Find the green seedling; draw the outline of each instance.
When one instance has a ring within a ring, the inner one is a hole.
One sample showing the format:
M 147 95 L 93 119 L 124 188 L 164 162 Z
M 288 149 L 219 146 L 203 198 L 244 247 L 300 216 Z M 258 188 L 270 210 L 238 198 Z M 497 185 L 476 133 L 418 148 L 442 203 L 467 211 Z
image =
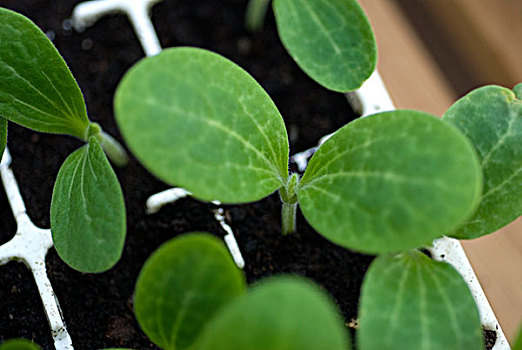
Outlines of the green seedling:
M 254 350 L 315 350 L 319 349 L 340 350 L 350 349 L 349 337 L 334 305 L 324 293 L 311 283 L 295 277 L 280 277 L 268 279 L 245 291 L 245 278 L 235 265 L 222 242 L 210 234 L 202 233 L 192 233 L 173 239 L 162 246 L 148 259 L 141 272 L 136 286 L 135 311 L 139 324 L 152 341 L 163 349 L 174 350 L 227 350 L 231 349 Z
M 298 203 L 308 222 L 326 238 L 344 247 L 370 253 L 396 252 L 429 244 L 433 239 L 452 232 L 474 212 L 480 197 L 482 180 L 478 158 L 470 142 L 457 128 L 431 115 L 414 111 L 396 111 L 383 113 L 356 120 L 342 128 L 319 148 L 301 179 L 298 174 L 288 174 L 289 145 L 283 119 L 269 97 L 251 76 L 232 62 L 214 53 L 194 48 L 167 49 L 157 56 L 143 60 L 130 70 L 123 79 L 116 93 L 115 106 L 117 122 L 130 148 L 147 169 L 168 184 L 182 186 L 202 200 L 235 204 L 257 201 L 278 190 L 282 201 L 282 229 L 284 234 L 295 231 L 295 214 Z
M 5 119 L 39 132 L 66 134 L 83 140 L 87 143 L 68 157 L 59 171 L 53 192 L 51 207 L 51 228 L 55 247 L 62 259 L 73 268 L 85 272 L 100 272 L 112 267 L 118 260 L 122 252 L 126 228 L 125 210 L 122 192 L 116 176 L 103 151 L 119 166 L 123 166 L 128 158 L 122 147 L 97 124 L 89 121 L 82 93 L 66 64 L 54 46 L 39 28 L 22 15 L 0 8 L 0 114 L 2 118 L 1 141 L 5 141 L 6 131 Z
M 520 84 L 513 92 L 496 86 L 479 89 L 455 104 L 442 120 L 422 112 L 401 110 L 377 114 L 356 120 L 340 129 L 318 149 L 302 177 L 288 172 L 288 141 L 282 118 L 267 94 L 246 72 L 219 55 L 196 48 L 174 48 L 138 63 L 124 78 L 117 92 L 115 105 L 117 121 L 130 148 L 151 172 L 169 184 L 183 186 L 197 198 L 207 201 L 216 200 L 230 204 L 256 201 L 277 190 L 283 203 L 282 216 L 282 233 L 289 233 L 295 229 L 295 211 L 299 203 L 304 216 L 319 233 L 337 244 L 358 251 L 381 254 L 395 253 L 377 258 L 364 283 L 361 300 L 360 323 L 368 330 L 358 335 L 362 350 L 393 349 L 415 349 L 439 346 L 448 349 L 481 349 L 480 323 L 475 305 L 465 283 L 449 265 L 432 261 L 414 249 L 429 245 L 433 239 L 446 235 L 461 236 L 460 232 L 486 205 L 484 221 L 498 220 L 486 232 L 504 224 L 521 213 L 518 202 L 521 197 L 519 176 L 521 147 L 520 136 Z M 488 187 L 509 200 L 505 205 L 489 193 Z M 499 168 L 488 172 L 487 156 Z M 372 340 L 376 334 L 387 334 L 384 339 Z
M 483 349 L 479 317 L 470 294 L 461 277 L 447 264 L 432 261 L 419 252 L 410 252 L 396 257 L 384 256 L 378 257 L 371 265 L 362 287 L 360 309 L 360 330 L 358 334 L 358 344 L 365 350 L 392 349 L 403 350 L 428 348 L 459 349 Z M 480 166 L 484 176 L 484 187 L 479 206 L 473 216 L 449 235 L 465 239 L 479 237 L 497 230 L 522 214 L 522 84 L 518 84 L 513 91 L 497 86 L 486 86 L 473 91 L 456 102 L 443 116 L 443 120 L 455 125 L 472 141 L 480 160 Z M 380 336 L 375 338 L 375 332 L 379 332 Z
M 42 349 L 39 346 L 28 340 L 22 339 L 12 339 L 0 344 L 0 350 L 38 350 Z
M 364 12 L 356 0 L 273 0 L 273 7 L 279 36 L 285 48 L 302 70 L 318 83 L 328 89 L 339 92 L 348 92 L 358 89 L 375 69 L 377 54 L 376 44 L 370 24 Z M 246 19 L 246 27 L 255 32 L 261 28 L 270 0 L 250 0 L 247 8 Z

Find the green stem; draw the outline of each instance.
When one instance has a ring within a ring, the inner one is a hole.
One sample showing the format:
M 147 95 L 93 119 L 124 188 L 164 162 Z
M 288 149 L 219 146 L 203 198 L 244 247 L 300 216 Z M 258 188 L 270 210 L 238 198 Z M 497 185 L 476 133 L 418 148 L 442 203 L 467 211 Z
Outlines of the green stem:
M 270 0 L 249 0 L 246 12 L 245 19 L 245 25 L 248 30 L 252 32 L 256 32 L 262 29 L 264 23 Z
M 282 203 L 282 234 L 285 235 L 292 233 L 296 230 L 296 210 L 299 203 Z
M 279 189 L 279 192 L 282 203 L 282 213 L 281 217 L 282 223 L 282 234 L 285 235 L 294 232 L 296 229 L 296 211 L 298 204 L 298 200 L 297 195 L 299 184 L 299 175 L 294 173 L 288 177 L 286 184 Z

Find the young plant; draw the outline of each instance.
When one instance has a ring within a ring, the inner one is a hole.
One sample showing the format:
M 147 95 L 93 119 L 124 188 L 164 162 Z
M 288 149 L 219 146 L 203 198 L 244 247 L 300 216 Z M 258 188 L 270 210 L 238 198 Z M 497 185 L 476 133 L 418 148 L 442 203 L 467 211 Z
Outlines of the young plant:
M 376 44 L 370 24 L 364 12 L 356 0 L 273 0 L 273 7 L 279 36 L 285 48 L 302 70 L 318 83 L 330 90 L 341 92 L 349 92 L 357 89 L 375 71 L 377 54 Z M 250 0 L 247 8 L 246 19 L 246 25 L 248 29 L 255 31 L 261 28 L 270 0 Z
M 184 187 L 201 200 L 219 200 L 225 203 L 243 203 L 258 200 L 278 189 L 283 204 L 282 217 L 283 234 L 295 229 L 295 211 L 299 202 L 304 216 L 317 231 L 331 241 L 347 248 L 369 253 L 396 255 L 379 257 L 369 271 L 362 293 L 360 319 L 367 330 L 358 336 L 363 350 L 388 349 L 414 349 L 436 345 L 449 349 L 480 349 L 482 344 L 478 314 L 466 284 L 448 264 L 432 262 L 414 249 L 423 247 L 442 235 L 455 235 L 479 206 L 487 206 L 497 195 L 513 194 L 510 209 L 486 209 L 499 222 L 490 227 L 498 227 L 520 214 L 519 201 L 522 197 L 519 176 L 522 143 L 520 139 L 520 85 L 513 92 L 497 87 L 483 88 L 487 95 L 475 92 L 477 99 L 487 104 L 471 103 L 478 117 L 460 106 L 471 99 L 466 97 L 450 109 L 443 120 L 421 112 L 399 110 L 361 118 L 341 128 L 319 148 L 302 177 L 288 173 L 288 142 L 282 118 L 266 93 L 246 72 L 219 55 L 196 48 L 175 48 L 138 63 L 124 78 L 117 92 L 115 104 L 117 121 L 130 148 L 151 172 L 167 183 Z M 499 175 L 487 171 L 486 157 L 494 159 L 510 158 Z M 370 340 L 382 327 L 386 327 L 386 337 L 380 341 Z M 472 144 L 480 134 L 486 145 Z M 395 324 L 409 324 L 411 329 L 396 327 Z M 486 192 L 482 195 L 484 168 Z M 405 331 L 410 339 L 404 343 Z M 490 117 L 488 124 L 479 122 Z M 382 309 L 391 311 L 383 316 Z M 485 96 L 494 95 L 493 101 Z M 491 125 L 504 125 L 500 129 Z
M 194 48 L 176 48 L 163 51 L 160 55 L 142 60 L 125 75 L 116 93 L 115 110 L 118 124 L 130 148 L 147 169 L 167 183 L 184 187 L 197 198 L 207 201 L 216 200 L 230 204 L 251 202 L 261 199 L 278 189 L 283 203 L 282 224 L 284 234 L 295 231 L 295 214 L 298 202 L 305 217 L 316 230 L 331 241 L 345 247 L 371 253 L 395 252 L 428 244 L 434 239 L 454 230 L 471 215 L 478 203 L 482 180 L 477 157 L 469 141 L 454 127 L 431 115 L 414 111 L 397 111 L 378 114 L 357 120 L 340 129 L 316 152 L 302 178 L 288 172 L 288 140 L 282 117 L 269 97 L 251 76 L 232 62 L 214 53 Z M 436 211 L 438 220 L 428 220 Z
M 0 7 L 0 92 L 1 140 L 5 141 L 6 131 L 6 119 L 36 131 L 70 135 L 83 140 L 87 143 L 68 157 L 59 171 L 53 192 L 51 207 L 51 228 L 54 244 L 58 253 L 65 262 L 75 269 L 85 272 L 99 272 L 109 269 L 120 259 L 126 230 L 125 210 L 122 192 L 115 174 L 103 151 L 119 166 L 126 165 L 127 156 L 123 148 L 97 124 L 89 121 L 84 100 L 81 91 L 64 61 L 54 46 L 40 29 L 25 17 Z
M 205 233 L 191 233 L 171 240 L 159 248 L 146 262 L 137 281 L 135 295 L 135 313 L 139 324 L 152 341 L 163 349 L 174 350 L 227 350 L 231 349 L 254 350 L 315 350 L 319 349 L 340 350 L 350 349 L 349 337 L 334 305 L 324 293 L 311 283 L 295 277 L 280 277 L 267 279 L 245 292 L 245 278 L 235 265 L 223 243 L 213 236 Z
M 362 286 L 360 309 L 360 329 L 357 342 L 366 350 L 435 348 L 448 349 L 482 349 L 481 332 L 478 315 L 471 297 L 461 277 L 447 264 L 435 262 L 418 252 L 410 252 L 395 257 L 383 256 L 377 258 L 370 266 Z M 477 152 L 484 177 L 484 185 L 478 209 L 470 219 L 449 235 L 463 239 L 475 238 L 491 233 L 522 215 L 522 84 L 518 84 L 512 91 L 498 86 L 487 86 L 475 90 L 455 103 L 443 116 L 443 120 L 455 125 L 471 140 Z M 410 335 L 404 336 L 405 328 Z M 375 338 L 375 332 L 382 335 Z

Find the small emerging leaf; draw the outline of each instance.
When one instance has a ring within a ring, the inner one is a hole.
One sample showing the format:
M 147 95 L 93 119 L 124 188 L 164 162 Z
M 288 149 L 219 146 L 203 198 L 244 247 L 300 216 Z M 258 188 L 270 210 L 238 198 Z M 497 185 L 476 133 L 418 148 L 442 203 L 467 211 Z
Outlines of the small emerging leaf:
M 416 350 L 423 349 L 466 350 L 484 350 L 479 313 L 472 296 L 464 280 L 449 264 L 433 261 L 420 252 L 408 252 L 395 257 L 383 256 L 376 258 L 369 268 L 362 286 L 359 314 L 359 330 L 357 334 L 358 347 L 362 350 Z
M 471 219 L 454 233 L 455 237 L 471 239 L 491 233 L 514 220 L 522 214 L 522 91 L 516 96 L 514 92 L 498 86 L 487 86 L 475 90 L 458 101 L 446 112 L 443 118 L 458 127 L 472 142 L 479 156 L 481 165 L 484 175 L 484 189 L 479 208 Z
M 328 89 L 340 92 L 347 92 L 359 88 L 375 69 L 377 53 L 376 44 L 370 24 L 359 4 L 354 0 L 274 0 L 273 4 L 279 35 L 284 45 L 296 62 L 309 76 Z
M 267 94 L 250 75 L 230 61 L 214 53 L 197 48 L 176 48 L 165 50 L 157 56 L 144 59 L 129 71 L 123 79 L 117 91 L 115 101 L 115 112 L 118 124 L 129 147 L 146 168 L 168 184 L 182 186 L 202 200 L 218 200 L 228 203 L 241 203 L 259 200 L 281 187 L 288 176 L 288 141 L 283 121 L 277 109 Z
M 316 350 L 320 349 L 337 350 L 351 350 L 349 336 L 337 311 L 335 306 L 325 293 L 310 283 L 301 279 L 285 277 L 277 277 L 260 283 L 251 289 L 243 296 L 233 301 L 217 315 L 207 326 L 195 346 L 195 350 Z
M 481 174 L 476 153 L 468 140 L 457 129 L 435 117 L 421 112 L 403 110 L 383 113 L 356 120 L 339 130 L 321 146 L 311 160 L 301 181 L 298 196 L 301 208 L 305 217 L 316 230 L 330 240 L 342 246 L 364 252 L 375 253 L 402 251 L 428 244 L 434 239 L 453 230 L 471 215 L 478 203 L 481 186 Z
M 30 341 L 25 339 L 12 339 L 0 344 L 0 350 L 40 350 L 41 348 L 37 345 Z
M 126 230 L 126 221 L 125 208 L 122 191 L 115 174 L 95 137 L 91 137 L 88 144 L 77 150 L 68 157 L 60 169 L 54 187 L 51 208 L 51 227 L 54 244 L 59 255 L 66 263 L 75 269 L 84 272 L 102 272 L 112 267 L 119 259 L 122 252 Z
M 8 127 L 7 119 L 3 118 L 0 117 L 0 159 L 1 159 L 5 150 L 7 141 L 7 135 L 8 131 L 7 127 Z
M 244 292 L 245 282 L 240 270 L 236 266 L 222 242 L 210 234 L 194 233 L 175 238 L 164 244 L 148 259 L 141 272 L 136 285 L 135 300 L 135 314 L 140 325 L 149 338 L 163 349 L 172 350 L 186 349 L 190 347 L 213 316 L 223 305 Z
M 81 91 L 64 61 L 52 43 L 40 29 L 26 17 L 6 9 L 0 8 L 0 116 L 26 127 L 41 132 L 69 134 L 83 139 L 85 131 L 89 123 L 87 116 L 85 104 Z

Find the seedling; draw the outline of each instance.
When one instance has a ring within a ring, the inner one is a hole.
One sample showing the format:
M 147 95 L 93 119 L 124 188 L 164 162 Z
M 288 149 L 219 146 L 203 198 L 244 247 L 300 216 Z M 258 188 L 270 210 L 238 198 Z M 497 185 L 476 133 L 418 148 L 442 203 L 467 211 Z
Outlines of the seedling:
M 328 89 L 339 92 L 347 92 L 355 90 L 375 71 L 377 53 L 376 44 L 370 24 L 364 12 L 356 0 L 273 0 L 273 7 L 279 36 L 285 48 L 302 70 L 318 83 Z M 250 0 L 247 8 L 246 19 L 246 25 L 248 29 L 255 31 L 261 28 L 270 0 Z
M 234 264 L 222 242 L 210 234 L 202 233 L 192 233 L 173 239 L 162 246 L 148 259 L 141 272 L 136 286 L 135 299 L 135 312 L 139 324 L 152 341 L 163 349 L 175 350 L 187 349 L 200 350 L 242 349 L 247 350 L 315 350 L 319 349 L 340 350 L 350 349 L 349 337 L 334 305 L 324 292 L 312 284 L 299 278 L 281 277 L 267 279 L 245 292 L 245 278 Z
M 396 255 L 379 257 L 370 270 L 362 292 L 360 318 L 368 331 L 360 333 L 359 340 L 363 350 L 387 348 L 416 349 L 431 344 L 449 348 L 480 349 L 481 343 L 479 317 L 470 294 L 462 278 L 447 264 L 434 262 L 412 249 L 424 246 L 442 235 L 457 235 L 474 211 L 508 192 L 513 194 L 512 211 L 500 208 L 486 210 L 496 218 L 505 216 L 490 227 L 498 227 L 520 213 L 519 201 L 522 196 L 519 177 L 521 148 L 520 117 L 520 84 L 514 92 L 498 87 L 487 87 L 466 97 L 450 109 L 443 120 L 421 112 L 402 110 L 377 114 L 356 120 L 340 129 L 318 149 L 301 179 L 288 171 L 288 142 L 282 118 L 266 93 L 246 72 L 219 55 L 196 48 L 174 48 L 138 63 L 124 78 L 116 94 L 115 108 L 117 121 L 130 148 L 151 172 L 167 183 L 183 186 L 197 198 L 207 201 L 216 200 L 226 203 L 244 203 L 258 200 L 278 189 L 283 204 L 282 215 L 283 234 L 295 229 L 295 211 L 299 202 L 304 216 L 317 231 L 328 239 L 342 246 L 364 252 Z M 490 157 L 510 157 L 510 165 L 503 165 L 502 178 L 492 181 L 491 172 L 485 171 L 486 192 L 482 196 L 484 156 L 491 153 Z M 382 331 L 385 326 L 387 335 L 381 342 L 367 339 Z M 472 102 L 474 114 L 464 108 L 473 96 L 487 104 Z M 494 131 L 480 120 L 491 118 L 488 123 L 505 126 Z M 487 145 L 471 144 L 481 134 Z M 491 195 L 487 192 L 488 185 L 496 189 Z M 408 328 L 394 326 L 403 323 L 412 326 Z M 410 340 L 404 344 L 405 331 Z M 486 94 L 495 101 L 486 101 Z M 383 316 L 382 309 L 391 311 Z
M 75 269 L 85 272 L 100 272 L 112 267 L 118 260 L 122 252 L 126 228 L 125 210 L 122 192 L 117 179 L 103 151 L 119 166 L 126 165 L 127 156 L 123 148 L 97 124 L 89 121 L 82 93 L 63 59 L 42 31 L 26 17 L 0 7 L 0 116 L 35 131 L 70 135 L 84 140 L 87 144 L 69 156 L 60 169 L 53 191 L 51 207 L 51 226 L 54 244 L 58 253 L 65 262 Z M 7 134 L 3 124 L 2 138 Z
M 284 235 L 295 230 L 295 214 L 298 202 L 305 217 L 316 230 L 330 240 L 345 247 L 371 253 L 393 252 L 418 247 L 456 229 L 462 221 L 468 218 L 476 207 L 480 196 L 481 176 L 478 159 L 469 141 L 454 127 L 430 115 L 414 111 L 393 111 L 359 119 L 342 128 L 317 150 L 302 178 L 288 172 L 288 141 L 283 121 L 276 107 L 261 87 L 243 70 L 225 58 L 204 50 L 192 48 L 176 48 L 164 51 L 160 55 L 142 60 L 126 74 L 117 91 L 115 101 L 116 117 L 124 138 L 139 160 L 154 174 L 167 183 L 184 187 L 197 198 L 207 201 L 218 200 L 223 203 L 247 203 L 261 199 L 278 189 L 283 203 L 282 226 Z M 436 211 L 438 220 L 425 221 Z

